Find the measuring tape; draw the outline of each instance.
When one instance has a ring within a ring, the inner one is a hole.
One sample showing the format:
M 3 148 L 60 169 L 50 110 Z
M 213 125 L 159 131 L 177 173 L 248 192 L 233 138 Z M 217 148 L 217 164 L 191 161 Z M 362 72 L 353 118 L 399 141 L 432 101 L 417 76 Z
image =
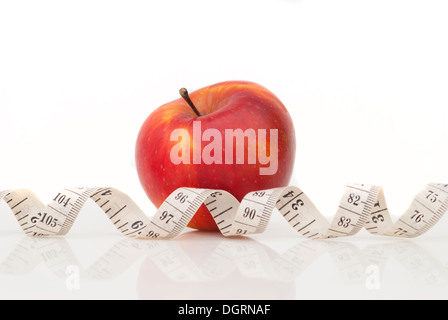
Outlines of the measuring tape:
M 433 227 L 448 209 L 448 184 L 429 183 L 418 193 L 405 213 L 394 224 L 388 211 L 383 190 L 380 186 L 360 184 L 347 185 L 334 217 L 331 223 L 323 216 L 303 191 L 294 186 L 284 187 L 251 192 L 240 202 L 228 192 L 220 190 L 189 188 L 178 188 L 161 205 L 151 219 L 139 208 L 129 196 L 114 188 L 67 188 L 58 192 L 49 204 L 45 206 L 31 190 L 23 189 L 0 192 L 0 199 L 6 202 L 14 214 L 20 226 L 26 234 L 34 237 L 64 235 L 68 233 L 86 201 L 90 198 L 100 207 L 119 231 L 126 236 L 134 238 L 151 239 L 167 239 L 176 237 L 186 228 L 189 222 L 202 204 L 206 206 L 214 218 L 219 229 L 224 236 L 239 236 L 264 232 L 273 213 L 276 209 L 298 233 L 309 239 L 319 239 L 349 236 L 358 233 L 363 227 L 372 234 L 399 237 L 418 237 Z

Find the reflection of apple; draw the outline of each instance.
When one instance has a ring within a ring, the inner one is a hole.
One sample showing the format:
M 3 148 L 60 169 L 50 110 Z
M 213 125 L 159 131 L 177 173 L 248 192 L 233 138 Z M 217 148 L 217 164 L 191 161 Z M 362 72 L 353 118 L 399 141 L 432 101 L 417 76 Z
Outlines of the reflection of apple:
M 254 83 L 239 81 L 228 81 L 209 86 L 188 94 L 185 90 L 180 92 L 183 97 L 161 106 L 148 116 L 139 133 L 136 145 L 136 162 L 138 174 L 144 190 L 155 206 L 159 207 L 172 192 L 181 187 L 209 188 L 226 190 L 235 196 L 240 202 L 247 193 L 252 191 L 280 187 L 288 184 L 292 173 L 295 153 L 295 136 L 293 124 L 290 115 L 279 99 L 264 87 Z M 206 207 L 203 204 L 187 226 L 203 230 L 218 230 L 215 222 Z M 229 131 L 234 133 L 238 132 L 248 134 L 241 140 L 235 136 L 225 136 Z M 224 141 L 219 141 L 218 137 L 222 137 Z
M 295 279 L 281 280 L 276 272 L 282 272 L 269 265 L 263 265 L 271 278 L 255 277 L 249 277 L 240 271 L 234 256 L 232 260 L 225 257 L 233 245 L 236 249 L 256 248 L 258 254 L 265 255 L 267 263 L 274 263 L 279 257 L 278 253 L 266 246 L 248 237 L 237 241 L 229 241 L 224 238 L 206 233 L 193 231 L 182 234 L 178 241 L 168 242 L 169 249 L 165 249 L 159 253 L 145 258 L 140 267 L 137 280 L 137 294 L 139 299 L 148 300 L 221 300 L 225 299 L 236 300 L 262 300 L 291 299 L 295 297 Z M 174 277 L 183 271 L 181 266 L 193 266 L 198 274 L 203 276 L 203 279 L 178 281 Z M 219 246 L 226 241 L 230 245 L 226 249 Z M 258 261 L 256 256 L 251 255 L 254 261 Z

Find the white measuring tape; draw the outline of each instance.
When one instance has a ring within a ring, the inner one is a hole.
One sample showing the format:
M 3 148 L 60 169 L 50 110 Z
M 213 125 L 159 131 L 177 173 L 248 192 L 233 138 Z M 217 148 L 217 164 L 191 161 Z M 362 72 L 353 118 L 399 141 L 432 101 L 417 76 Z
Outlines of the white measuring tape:
M 174 238 L 184 230 L 201 205 L 205 204 L 216 222 L 221 233 L 225 236 L 247 235 L 264 232 L 272 214 L 277 209 L 294 229 L 304 237 L 312 239 L 330 238 L 354 235 L 364 227 L 371 234 L 400 237 L 416 237 L 428 231 L 443 215 L 448 209 L 448 184 L 431 183 L 427 185 L 418 193 L 405 213 L 394 223 L 391 218 L 387 208 L 383 190 L 378 186 L 358 184 L 347 185 L 334 218 L 331 223 L 321 214 L 310 200 L 299 188 L 292 186 L 252 192 L 246 195 L 241 203 L 228 192 L 221 190 L 182 188 L 175 190 L 161 205 L 151 219 L 125 193 L 113 188 L 74 188 L 64 189 L 57 193 L 50 203 L 46 206 L 31 191 L 24 189 L 0 192 L 0 199 L 6 202 L 14 214 L 20 226 L 27 235 L 38 237 L 47 236 L 64 235 L 68 233 L 86 201 L 90 198 L 103 210 L 118 230 L 126 236 L 134 238 L 151 239 L 163 239 Z

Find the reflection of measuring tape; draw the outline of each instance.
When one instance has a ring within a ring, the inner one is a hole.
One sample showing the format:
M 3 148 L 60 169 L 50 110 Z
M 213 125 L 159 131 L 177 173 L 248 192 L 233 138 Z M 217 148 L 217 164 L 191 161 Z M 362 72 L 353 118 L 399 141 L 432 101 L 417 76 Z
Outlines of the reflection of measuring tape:
M 201 205 L 205 204 L 215 220 L 222 234 L 226 236 L 243 235 L 263 232 L 266 228 L 272 212 L 277 209 L 297 232 L 310 239 L 329 238 L 354 235 L 364 227 L 372 234 L 401 237 L 416 237 L 430 229 L 448 209 L 448 185 L 431 183 L 425 186 L 417 195 L 406 212 L 394 224 L 388 212 L 382 187 L 359 184 L 348 185 L 339 204 L 335 217 L 331 223 L 321 214 L 310 200 L 299 188 L 291 186 L 252 192 L 246 195 L 240 204 L 229 192 L 221 190 L 186 188 L 179 188 L 170 195 L 159 208 L 151 219 L 125 194 L 115 188 L 76 188 L 62 189 L 46 207 L 32 192 L 24 189 L 0 192 L 0 196 L 9 206 L 24 232 L 31 236 L 41 236 L 64 235 L 70 230 L 84 203 L 90 198 L 102 209 L 120 232 L 127 236 L 136 238 L 157 239 L 173 238 L 182 232 Z
M 344 283 L 354 285 L 364 285 L 369 289 L 379 288 L 383 275 L 387 273 L 387 261 L 394 260 L 402 267 L 397 272 L 407 271 L 407 278 L 401 279 L 410 285 L 415 282 L 418 287 L 439 287 L 448 281 L 448 269 L 443 262 L 413 242 L 399 241 L 373 244 L 361 248 L 350 242 L 330 241 L 300 241 L 281 253 L 272 250 L 268 247 L 250 238 L 234 241 L 222 238 L 210 244 L 210 235 L 202 234 L 202 236 L 194 235 L 194 239 L 201 238 L 203 246 L 209 249 L 198 260 L 196 254 L 198 247 L 182 245 L 183 241 L 139 241 L 127 238 L 121 239 L 99 256 L 95 257 L 92 264 L 84 265 L 78 258 L 80 251 L 64 238 L 36 238 L 26 237 L 20 240 L 5 258 L 0 256 L 0 281 L 3 275 L 27 276 L 43 263 L 50 272 L 62 280 L 66 281 L 78 272 L 79 280 L 100 281 L 116 279 L 137 262 L 144 258 L 140 266 L 137 287 L 141 296 L 149 297 L 156 296 L 160 299 L 173 298 L 171 290 L 154 291 L 154 287 L 162 283 L 164 287 L 169 287 L 170 283 L 177 288 L 176 297 L 196 298 L 200 297 L 210 298 L 210 290 L 195 290 L 194 282 L 202 289 L 207 280 L 210 288 L 219 285 L 218 281 L 225 281 L 227 285 L 238 284 L 243 294 L 250 291 L 252 298 L 277 297 L 297 293 L 284 290 L 272 290 L 272 283 L 294 284 L 294 280 L 306 275 L 307 279 L 313 275 L 305 272 L 327 254 Z M 211 298 L 235 296 L 236 292 L 216 289 Z M 252 280 L 260 281 L 264 279 L 271 281 L 271 285 L 263 288 L 254 286 Z M 15 281 L 15 290 L 29 286 L 27 281 Z M 182 285 L 178 282 L 189 283 L 192 285 Z M 188 236 L 182 240 L 189 241 Z

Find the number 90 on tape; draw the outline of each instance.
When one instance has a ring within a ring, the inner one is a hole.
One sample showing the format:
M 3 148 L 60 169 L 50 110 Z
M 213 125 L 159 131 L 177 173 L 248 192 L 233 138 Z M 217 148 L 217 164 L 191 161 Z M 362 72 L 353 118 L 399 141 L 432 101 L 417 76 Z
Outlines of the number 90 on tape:
M 0 192 L 0 199 L 8 205 L 22 229 L 27 235 L 36 237 L 64 235 L 68 233 L 85 203 L 89 198 L 96 203 L 120 232 L 127 237 L 146 239 L 169 239 L 178 236 L 186 227 L 201 205 L 205 204 L 213 217 L 221 233 L 225 236 L 241 236 L 264 232 L 274 211 L 279 212 L 297 233 L 309 239 L 320 239 L 350 236 L 357 233 L 364 227 L 370 234 L 397 237 L 418 237 L 433 227 L 448 209 L 448 184 L 430 183 L 425 186 L 415 197 L 408 208 L 398 220 L 393 222 L 388 211 L 383 190 L 380 186 L 360 184 L 347 184 L 331 223 L 324 217 L 302 190 L 294 186 L 255 191 L 247 194 L 241 203 L 228 192 L 220 190 L 189 188 L 178 188 L 165 200 L 152 217 L 148 217 L 134 202 L 128 195 L 114 188 L 66 188 L 58 191 L 48 205 L 44 205 L 35 194 L 26 189 L 9 190 Z

